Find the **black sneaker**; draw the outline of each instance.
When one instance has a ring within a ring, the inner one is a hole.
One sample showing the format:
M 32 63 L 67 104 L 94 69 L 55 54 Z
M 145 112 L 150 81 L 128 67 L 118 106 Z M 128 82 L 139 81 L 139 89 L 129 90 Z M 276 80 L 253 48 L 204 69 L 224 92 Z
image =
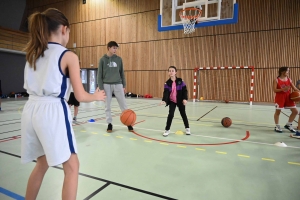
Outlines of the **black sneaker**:
M 293 129 L 292 125 L 286 125 L 283 127 L 287 129 L 291 132 L 295 133 L 297 132 Z
M 110 133 L 112 132 L 113 126 L 111 123 L 109 123 L 107 128 L 107 132 Z
M 134 130 L 132 126 L 128 126 L 128 130 L 129 132 L 133 132 Z

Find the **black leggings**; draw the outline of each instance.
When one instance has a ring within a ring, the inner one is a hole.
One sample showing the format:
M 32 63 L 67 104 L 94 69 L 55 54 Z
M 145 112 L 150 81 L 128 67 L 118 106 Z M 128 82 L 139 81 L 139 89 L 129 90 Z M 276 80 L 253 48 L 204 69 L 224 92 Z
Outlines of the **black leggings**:
M 189 128 L 189 125 L 187 117 L 185 110 L 185 105 L 181 104 L 179 104 L 179 105 L 173 102 L 170 102 L 169 107 L 169 112 L 168 116 L 165 130 L 170 130 L 170 129 L 174 115 L 175 110 L 176 108 L 176 104 L 178 108 L 181 116 L 183 120 L 185 127 L 185 128 Z

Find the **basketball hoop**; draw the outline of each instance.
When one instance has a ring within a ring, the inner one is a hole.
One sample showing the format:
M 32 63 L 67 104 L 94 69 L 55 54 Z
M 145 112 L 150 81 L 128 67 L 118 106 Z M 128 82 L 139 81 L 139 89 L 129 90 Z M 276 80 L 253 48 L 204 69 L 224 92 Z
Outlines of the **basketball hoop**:
M 201 16 L 202 12 L 202 10 L 197 8 L 185 8 L 179 12 L 180 17 L 183 24 L 184 30 L 184 34 L 189 34 L 194 32 L 195 30 L 194 26 L 197 21 L 197 19 Z

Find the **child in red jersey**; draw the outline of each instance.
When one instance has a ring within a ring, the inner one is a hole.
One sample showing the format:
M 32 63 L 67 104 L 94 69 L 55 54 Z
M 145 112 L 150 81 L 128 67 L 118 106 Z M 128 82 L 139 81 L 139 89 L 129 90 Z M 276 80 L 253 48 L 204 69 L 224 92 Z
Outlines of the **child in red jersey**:
M 288 76 L 289 72 L 289 68 L 287 67 L 281 67 L 279 70 L 279 76 L 275 79 L 273 81 L 273 91 L 276 93 L 275 98 L 275 102 L 276 110 L 274 116 L 274 120 L 276 125 L 274 130 L 281 133 L 282 131 L 279 124 L 279 116 L 281 112 L 282 109 L 290 109 L 292 113 L 291 114 L 288 121 L 284 127 L 294 133 L 296 133 L 292 126 L 292 123 L 298 113 L 296 106 L 294 101 L 290 100 L 289 96 L 291 92 L 291 88 L 296 91 L 299 91 L 292 82 L 292 81 Z

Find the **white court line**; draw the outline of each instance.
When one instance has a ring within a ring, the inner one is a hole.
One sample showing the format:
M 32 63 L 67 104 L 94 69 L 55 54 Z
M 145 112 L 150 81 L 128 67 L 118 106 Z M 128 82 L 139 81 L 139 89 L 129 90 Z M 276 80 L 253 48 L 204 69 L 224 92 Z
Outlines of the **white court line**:
M 189 136 L 201 137 L 217 139 L 222 140 L 232 141 L 236 141 L 248 143 L 257 144 L 263 145 L 276 146 L 275 144 L 267 143 L 257 142 L 245 140 L 235 139 L 226 138 L 216 137 L 211 136 L 199 135 L 192 134 Z M 162 132 L 165 130 L 157 130 L 153 129 L 141 128 L 134 127 L 134 129 L 148 130 L 158 132 Z M 300 147 L 292 146 L 287 146 L 284 148 L 293 148 L 300 149 Z M 94 122 L 98 124 L 106 125 L 108 124 L 104 123 Z M 113 126 L 124 127 L 124 125 L 123 125 L 115 125 Z M 176 133 L 174 132 L 169 132 L 172 133 Z

